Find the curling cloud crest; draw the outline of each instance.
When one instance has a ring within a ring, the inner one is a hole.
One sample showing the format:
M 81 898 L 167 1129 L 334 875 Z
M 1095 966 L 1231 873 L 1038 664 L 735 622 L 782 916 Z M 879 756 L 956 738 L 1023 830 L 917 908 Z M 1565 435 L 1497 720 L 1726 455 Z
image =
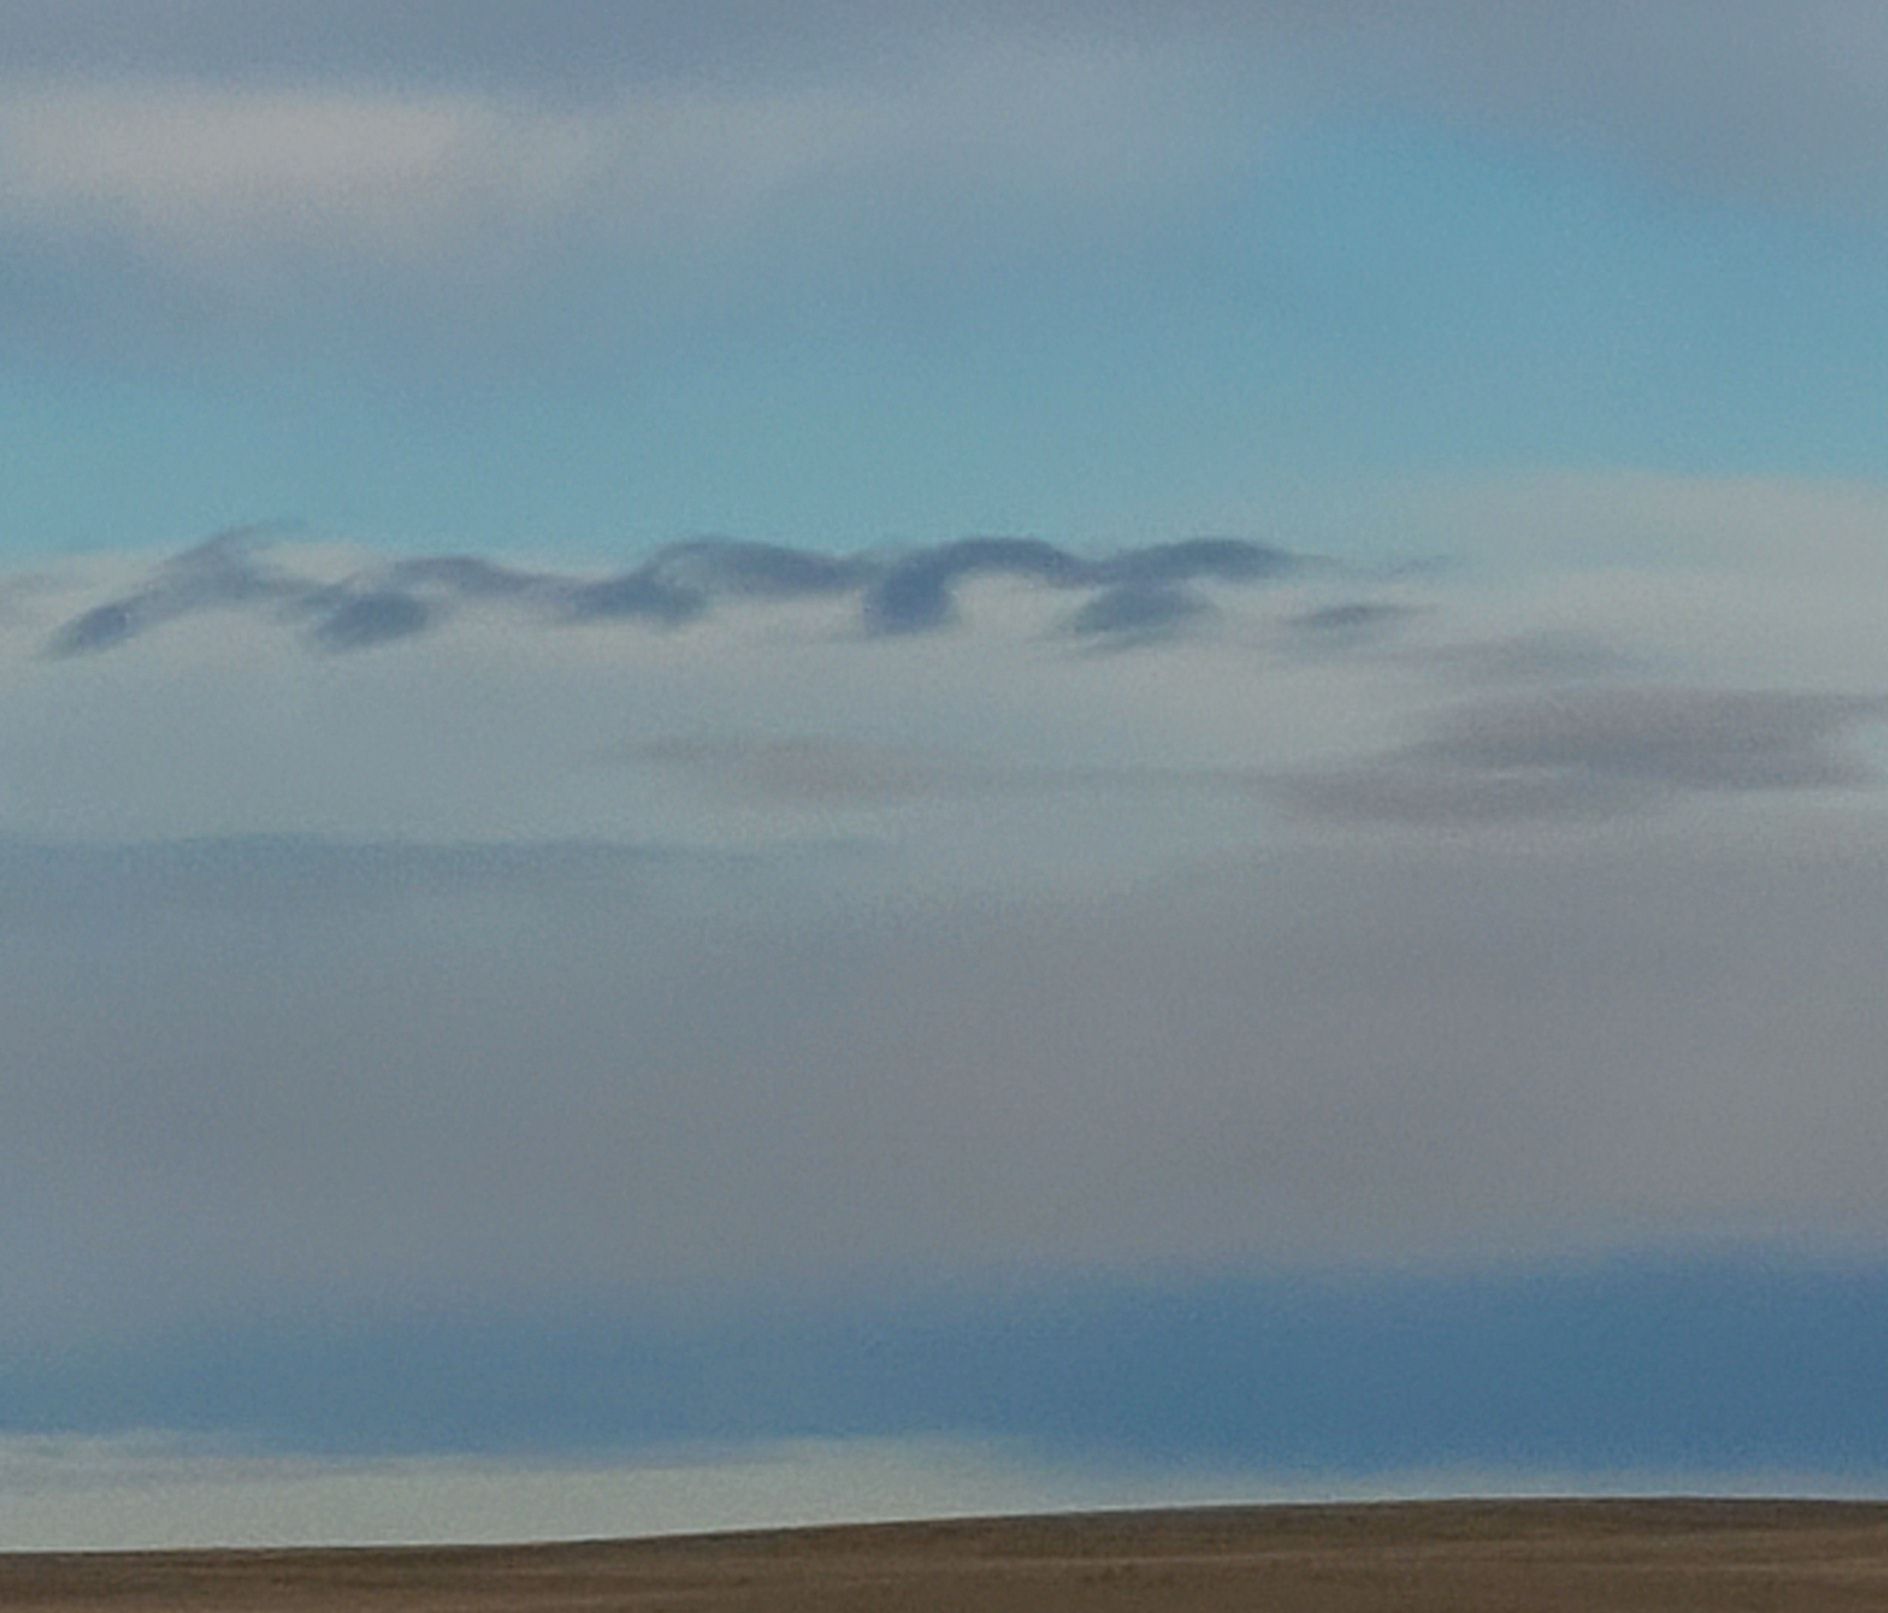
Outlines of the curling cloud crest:
M 106 651 L 167 622 L 211 610 L 246 609 L 304 627 L 313 644 L 332 651 L 358 650 L 418 635 L 467 603 L 507 605 L 550 623 L 634 622 L 673 627 L 700 619 L 719 603 L 857 597 L 861 628 L 872 637 L 895 637 L 936 631 L 955 623 L 959 587 L 986 577 L 1012 578 L 1088 596 L 1067 627 L 1081 637 L 1127 639 L 1182 626 L 1209 611 L 1208 601 L 1183 586 L 1194 583 L 1243 584 L 1286 578 L 1311 564 L 1304 556 L 1242 539 L 1189 539 L 1092 559 L 1037 539 L 972 538 L 900 554 L 835 555 L 759 542 L 703 538 L 668 546 L 635 568 L 600 578 L 513 568 L 468 555 L 395 559 L 325 581 L 292 569 L 258 529 L 223 533 L 160 564 L 143 582 L 62 622 L 45 647 L 55 658 Z

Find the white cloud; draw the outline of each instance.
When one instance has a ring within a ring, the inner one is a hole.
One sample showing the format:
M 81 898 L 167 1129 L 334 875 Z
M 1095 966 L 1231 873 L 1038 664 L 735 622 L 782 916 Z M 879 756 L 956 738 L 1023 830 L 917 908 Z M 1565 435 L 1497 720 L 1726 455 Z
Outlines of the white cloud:
M 1181 98 L 1214 82 L 1196 58 L 1172 48 L 1145 53 L 1082 38 L 987 50 L 973 40 L 839 81 L 666 81 L 605 90 L 577 104 L 479 88 L 394 89 L 346 82 L 293 86 L 172 80 L 16 79 L 0 88 L 0 226 L 41 242 L 107 242 L 168 275 L 236 291 L 305 287 L 331 275 L 418 274 L 428 283 L 513 285 L 577 251 L 658 264 L 734 248 L 789 226 L 796 212 L 873 214 L 879 234 L 892 219 L 974 230 L 991 215 L 1019 223 L 1043 204 L 1111 215 L 1124 196 L 1144 195 L 1205 160 L 1198 115 Z
M 1813 584 L 1888 575 L 1888 489 L 1871 482 L 1766 476 L 1703 476 L 1636 470 L 1515 474 L 1430 489 L 1418 496 L 1428 518 L 1452 537 L 1451 551 L 1490 566 L 1532 570 L 1547 562 L 1564 572 L 1629 567 L 1643 572 L 1743 573 Z
M 15 305 L 30 311 L 37 339 L 119 352 L 175 341 L 245 353 L 265 337 L 306 352 L 309 323 L 349 352 L 412 343 L 428 354 L 590 352 L 601 333 L 635 346 L 712 307 L 760 304 L 810 280 L 828 297 L 836 276 L 963 274 L 1155 241 L 1229 203 L 1229 183 L 1282 151 L 1322 149 L 1279 133 L 1407 115 L 1600 157 L 1678 192 L 1882 217 L 1888 45 L 1877 8 L 1824 0 L 1784 10 L 1764 4 L 1560 7 L 1467 0 L 1434 6 L 1179 3 L 1154 13 L 1116 4 L 935 7 L 794 6 L 792 25 L 753 5 L 566 7 L 561 28 L 523 27 L 507 7 L 412 6 L 386 18 L 364 7 L 284 3 L 263 26 L 249 10 L 204 4 L 154 30 L 13 0 L 10 69 L 0 79 L 0 244 L 21 267 Z

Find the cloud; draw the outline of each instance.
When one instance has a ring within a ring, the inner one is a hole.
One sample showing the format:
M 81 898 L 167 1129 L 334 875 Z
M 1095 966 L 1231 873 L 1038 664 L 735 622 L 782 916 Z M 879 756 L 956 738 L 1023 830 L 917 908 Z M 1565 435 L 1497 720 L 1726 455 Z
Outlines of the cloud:
M 62 625 L 46 647 L 53 656 L 87 654 L 111 648 L 129 639 L 149 624 L 148 600 L 141 597 L 110 602 L 89 608 Z
M 468 599 L 515 598 L 528 595 L 542 588 L 547 580 L 541 575 L 472 555 L 443 555 L 395 560 L 384 567 L 384 580 L 395 585 L 439 589 Z
M 1528 564 L 1552 564 L 1565 573 L 1665 569 L 1692 577 L 1731 570 L 1803 584 L 1839 577 L 1880 577 L 1888 525 L 1888 490 L 1873 482 L 1782 476 L 1705 476 L 1618 470 L 1507 475 L 1433 487 L 1415 495 L 1432 520 L 1451 535 L 1455 553 L 1483 567 L 1494 568 L 1519 553 Z
M 1491 638 L 1476 642 L 1427 647 L 1403 652 L 1412 667 L 1465 684 L 1511 689 L 1528 684 L 1547 685 L 1643 676 L 1648 669 L 1629 654 L 1594 634 L 1546 628 L 1522 634 Z
M 1068 629 L 1078 636 L 1123 645 L 1147 642 L 1175 634 L 1212 613 L 1212 603 L 1186 584 L 1198 582 L 1245 583 L 1282 578 L 1316 563 L 1267 545 L 1226 538 L 1199 538 L 1126 551 L 1094 566 L 1090 575 L 1104 589 L 1069 618 Z
M 94 653 L 114 647 L 157 625 L 202 611 L 261 604 L 278 606 L 310 596 L 314 584 L 270 565 L 262 555 L 267 536 L 262 528 L 240 528 L 221 533 L 163 562 L 145 583 L 124 596 L 90 607 L 61 625 L 46 647 L 54 657 Z
M 1830 741 L 1858 722 L 1888 714 L 1884 699 L 1765 692 L 1615 689 L 1465 711 L 1452 716 L 1423 750 L 1446 764 L 1486 770 L 1527 769 L 1580 770 L 1667 787 L 1709 791 L 1817 788 L 1859 784 L 1869 777 L 1867 771 L 1832 749 Z
M 100 0 L 6 0 L 16 197 L 50 196 L 144 215 L 130 227 L 161 231 L 199 221 L 294 230 L 291 204 L 331 209 L 326 223 L 394 243 L 416 208 L 436 227 L 456 213 L 529 212 L 535 183 L 555 210 L 608 198 L 638 210 L 743 208 L 770 191 L 890 160 L 914 171 L 939 158 L 996 176 L 1006 164 L 1066 183 L 1100 172 L 1118 186 L 1190 124 L 1252 121 L 1210 94 L 1201 61 L 1234 67 L 1250 101 L 1261 86 L 1303 118 L 1387 107 L 1447 116 L 1597 150 L 1668 179 L 1770 196 L 1882 201 L 1888 29 L 1870 6 L 1811 0 L 1783 12 L 1758 0 L 1677 0 L 1655 9 L 1606 0 L 1570 16 L 1547 4 L 1465 0 L 1401 11 L 1359 0 L 1320 5 L 1179 0 L 1153 21 L 1121 0 L 956 7 L 944 23 L 929 6 L 813 0 L 787 21 L 752 0 L 721 0 L 687 9 L 574 0 L 552 28 L 528 25 L 498 0 L 376 8 L 355 0 L 286 0 L 260 17 L 232 0 L 194 0 L 133 24 Z M 1173 97 L 1176 59 L 1194 64 L 1178 81 L 1196 93 Z
M 1838 789 L 1871 783 L 1877 775 L 1839 744 L 1857 726 L 1888 717 L 1888 699 L 1784 692 L 1602 687 L 1470 705 L 1443 714 L 1427 739 L 1364 764 L 1301 776 L 1282 784 L 1282 795 L 1301 810 L 1334 817 L 1428 825 L 1498 823 L 1536 819 L 1600 819 L 1654 807 L 1683 795 Z
M 796 599 L 850 591 L 869 579 L 874 569 L 870 560 L 766 543 L 728 539 L 706 539 L 672 545 L 664 549 L 647 567 L 650 574 L 681 590 L 692 590 L 711 597 Z
M 767 802 L 833 806 L 884 805 L 1062 793 L 1113 794 L 1148 791 L 1171 796 L 1200 790 L 1247 790 L 1247 779 L 1211 770 L 1123 766 L 1051 766 L 997 762 L 983 756 L 801 734 L 774 738 L 667 738 L 624 748 L 614 753 L 626 762 L 672 769 L 715 791 Z
M 992 575 L 1014 577 L 1053 586 L 1072 587 L 1094 575 L 1091 568 L 1070 553 L 1037 539 L 989 537 L 966 539 L 914 554 L 893 565 L 868 591 L 863 608 L 867 631 L 883 636 L 928 631 L 947 625 L 953 618 L 955 584 L 967 579 Z
M 1789 586 L 1701 562 L 1595 575 L 1368 575 L 1225 539 L 1092 555 L 1037 541 L 842 555 L 720 540 L 677 546 L 613 576 L 692 606 L 685 621 L 584 619 L 584 590 L 613 578 L 464 551 L 389 557 L 232 534 L 172 558 L 95 555 L 14 594 L 0 629 L 0 1224 L 4 1327 L 45 1342 L 298 1310 L 340 1319 L 400 1305 L 510 1309 L 664 1292 L 1088 1269 L 1513 1260 L 1706 1245 L 1880 1248 L 1883 998 L 1873 987 L 1884 837 L 1875 772 L 1888 671 L 1869 591 L 1841 570 Z M 1212 632 L 1178 632 L 1149 657 L 1094 653 L 1069 618 L 1100 599 L 1164 589 L 1212 601 Z M 375 652 L 306 654 L 350 601 L 420 602 L 428 625 Z M 1358 602 L 1408 607 L 1389 645 L 1303 624 Z M 133 627 L 107 650 L 48 657 L 47 642 L 106 605 Z M 894 576 L 892 632 L 866 629 L 867 602 Z M 1634 670 L 1540 653 L 1567 644 L 1617 651 Z
M 534 32 L 569 52 L 564 72 L 517 72 L 536 51 L 500 52 L 493 36 L 517 31 L 494 15 L 482 59 L 466 60 L 460 48 L 480 34 L 456 13 L 440 11 L 392 30 L 405 38 L 388 56 L 337 60 L 319 45 L 338 31 L 326 13 L 287 31 L 314 45 L 312 63 L 292 44 L 271 64 L 266 28 L 255 48 L 113 52 L 108 23 L 92 30 L 98 48 L 53 46 L 10 59 L 0 103 L 0 232 L 18 251 L 88 264 L 111 258 L 114 275 L 196 306 L 208 298 L 228 316 L 263 319 L 276 298 L 307 307 L 393 301 L 419 315 L 444 303 L 455 320 L 542 287 L 577 263 L 661 276 L 743 257 L 759 242 L 789 243 L 806 214 L 865 206 L 924 235 L 925 198 L 962 216 L 967 235 L 1026 223 L 1036 202 L 1108 219 L 1118 200 L 1205 165 L 1197 120 L 1179 107 L 1209 77 L 1182 47 L 1133 51 L 1103 35 L 1051 33 L 993 38 L 921 28 L 883 52 L 853 52 L 844 70 L 784 70 L 764 58 L 641 69 L 666 21 L 595 12 Z M 574 42 L 593 33 L 603 41 L 587 53 Z
M 799 5 L 790 24 L 745 0 L 688 7 L 560 5 L 557 26 L 529 28 L 498 4 L 401 6 L 397 16 L 284 0 L 263 21 L 224 3 L 175 4 L 135 27 L 89 0 L 68 15 L 40 0 L 9 0 L 0 20 L 10 50 L 0 85 L 0 242 L 10 267 L 2 327 L 15 350 L 245 366 L 269 358 L 416 373 L 641 368 L 678 330 L 743 307 L 823 304 L 836 284 L 873 298 L 889 286 L 1012 285 L 1015 268 L 1172 245 L 1194 220 L 1252 206 L 1234 194 L 1255 172 L 1328 147 L 1326 132 L 1359 124 L 1464 127 L 1507 144 L 1597 158 L 1665 190 L 1880 219 L 1888 200 L 1882 28 L 1842 0 L 1817 0 L 1788 14 L 1758 3 L 1585 6 L 1575 19 L 1543 6 L 1463 0 L 1420 8 L 1183 0 L 1150 17 L 1115 0 L 1065 6 Z
M 1170 628 L 1188 613 L 1172 585 L 1191 580 L 1247 582 L 1283 577 L 1305 564 L 1305 559 L 1270 546 L 1239 539 L 1188 540 L 1128 550 L 1104 559 L 1086 559 L 1036 539 L 979 538 L 962 540 L 911 555 L 892 566 L 866 594 L 865 621 L 869 632 L 890 635 L 930 631 L 952 621 L 956 584 L 982 576 L 1009 576 L 1063 588 L 1089 587 L 1111 589 L 1111 603 L 1094 602 L 1094 616 L 1078 615 L 1071 625 L 1077 633 L 1120 631 L 1134 616 L 1162 615 Z
M 1094 597 L 1069 619 L 1069 631 L 1080 637 L 1107 640 L 1114 643 L 1137 643 L 1166 636 L 1192 624 L 1212 610 L 1210 604 L 1193 591 L 1169 586 L 1121 584 L 1108 588 Z
M 959 584 L 998 574 L 1063 589 L 1106 590 L 1069 624 L 1076 634 L 1126 636 L 1155 625 L 1171 631 L 1203 613 L 1204 603 L 1152 579 L 1189 578 L 1235 583 L 1285 578 L 1308 562 L 1265 544 L 1230 539 L 1157 545 L 1095 559 L 1034 539 L 970 539 L 897 555 L 842 555 L 734 539 L 699 539 L 668 546 L 632 570 L 598 578 L 522 570 L 467 556 L 414 557 L 369 565 L 332 580 L 293 570 L 295 552 L 280 548 L 274 556 L 261 528 L 224 533 L 159 565 L 149 578 L 123 595 L 88 607 L 59 625 L 45 647 L 54 658 L 103 653 L 173 620 L 207 611 L 251 607 L 276 620 L 307 620 L 316 645 L 338 651 L 367 649 L 423 633 L 463 604 L 520 608 L 546 620 L 580 623 L 637 622 L 673 627 L 699 620 L 720 602 L 780 603 L 857 596 L 865 632 L 888 637 L 932 631 L 954 623 Z
M 0 1261 L 12 1337 L 70 1340 L 125 1326 L 154 1335 L 266 1312 L 334 1317 L 479 1304 L 501 1313 L 665 1292 L 960 1280 L 1001 1271 L 1482 1261 L 1738 1244 L 1879 1249 L 1888 1223 L 1879 1170 L 1883 1009 L 1869 944 L 1883 899 L 1878 822 L 1703 845 L 1681 831 L 1569 846 L 1319 847 L 1171 871 L 1116 896 L 1055 896 L 1026 881 L 918 883 L 906 857 L 651 865 L 608 880 L 519 848 L 502 878 L 357 858 L 361 900 L 280 899 L 276 852 L 251 847 L 242 879 L 207 856 L 154 880 L 107 880 L 109 863 L 47 862 L 0 934 L 0 1020 L 8 1027 L 0 1212 L 18 1230 Z
M 345 592 L 328 604 L 313 630 L 316 641 L 324 648 L 343 651 L 367 648 L 405 638 L 425 630 L 431 624 L 432 612 L 425 602 L 411 594 L 384 589 L 365 592 Z
M 700 617 L 716 599 L 795 600 L 857 590 L 873 576 L 877 568 L 865 559 L 730 539 L 703 539 L 669 546 L 634 572 L 559 589 L 555 580 L 545 580 L 551 589 L 561 592 L 569 615 L 578 620 L 642 619 L 674 625 Z
M 929 754 L 913 748 L 812 737 L 745 740 L 671 739 L 655 741 L 624 751 L 624 760 L 680 770 L 711 787 L 763 799 L 815 803 L 890 803 L 1027 788 L 1043 783 L 1022 771 Z
M 1118 586 L 1167 586 L 1198 581 L 1235 582 L 1263 581 L 1286 575 L 1303 564 L 1301 558 L 1274 547 L 1235 538 L 1196 538 L 1130 550 L 1099 563 L 1097 579 Z
M 1379 636 L 1391 630 L 1411 613 L 1412 607 L 1371 601 L 1348 601 L 1305 612 L 1294 619 L 1294 625 L 1310 635 L 1338 635 L 1348 638 Z

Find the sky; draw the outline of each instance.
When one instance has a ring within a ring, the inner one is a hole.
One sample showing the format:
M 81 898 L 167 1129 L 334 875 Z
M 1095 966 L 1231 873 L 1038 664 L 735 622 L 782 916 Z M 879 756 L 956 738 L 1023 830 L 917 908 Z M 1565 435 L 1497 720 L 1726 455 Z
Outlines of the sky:
M 1888 1081 L 1888 834 L 1880 785 L 1888 755 L 1888 12 L 1869 2 L 1087 4 L 151 0 L 0 0 L 0 1548 L 538 1537 L 1177 1501 L 1543 1491 L 1888 1494 Z

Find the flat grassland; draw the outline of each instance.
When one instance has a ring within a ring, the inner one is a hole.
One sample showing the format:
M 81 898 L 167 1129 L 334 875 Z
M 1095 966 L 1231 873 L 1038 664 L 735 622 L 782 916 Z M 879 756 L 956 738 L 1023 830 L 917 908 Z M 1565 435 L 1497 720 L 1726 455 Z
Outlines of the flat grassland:
M 1888 1504 L 1665 1500 L 1468 1502 L 1239 1508 L 891 1525 L 546 1546 L 0 1556 L 0 1607 L 11 1613 L 299 1612 L 478 1613 L 676 1609 L 843 1613 L 1012 1613 L 1291 1610 L 1295 1613 L 1525 1613 L 1529 1610 L 1708 1610 L 1713 1613 L 1888 1609 Z

